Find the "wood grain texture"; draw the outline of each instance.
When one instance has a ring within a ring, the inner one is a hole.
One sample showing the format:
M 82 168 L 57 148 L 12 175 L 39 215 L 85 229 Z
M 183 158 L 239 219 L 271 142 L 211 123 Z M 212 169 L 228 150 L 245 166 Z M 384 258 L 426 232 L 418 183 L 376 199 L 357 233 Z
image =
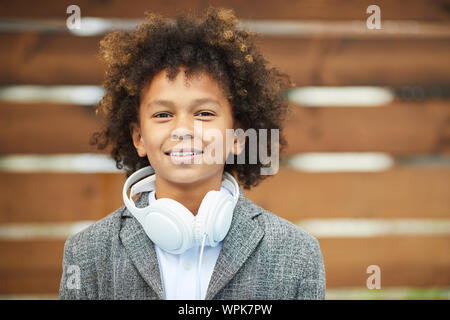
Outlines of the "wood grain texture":
M 445 86 L 450 84 L 450 64 L 447 63 L 450 56 L 450 42 L 443 39 L 409 37 L 405 38 L 382 38 L 364 39 L 340 36 L 319 36 L 302 37 L 262 36 L 255 40 L 261 52 L 271 64 L 289 75 L 297 86 L 339 86 L 362 85 L 397 86 L 431 86 L 438 85 Z M 9 49 L 0 51 L 0 85 L 23 84 L 39 84 L 43 85 L 68 84 L 101 84 L 104 78 L 105 65 L 98 55 L 100 36 L 80 37 L 67 34 L 44 34 L 28 32 L 17 34 L 0 33 L 0 46 Z
M 0 222 L 48 222 L 90 220 L 98 220 L 122 206 L 122 187 L 125 180 L 125 175 L 99 173 L 101 174 L 62 173 L 42 173 L 13 174 L 9 173 L 0 173 L 1 179 L 1 190 L 5 192 L 0 199 Z M 18 191 L 26 201 L 17 201 Z
M 369 265 L 379 265 L 381 272 L 381 288 L 392 286 L 446 286 L 450 284 L 450 237 L 411 237 L 387 237 L 356 239 L 319 239 L 324 259 L 328 287 L 340 287 L 365 286 L 367 279 L 371 274 L 365 273 Z
M 204 1 L 200 0 L 176 1 L 154 0 L 150 1 L 142 0 L 133 1 L 133 5 L 117 0 L 99 1 L 79 0 L 75 3 L 80 7 L 82 15 L 92 17 L 105 17 L 142 18 L 145 10 L 173 17 L 177 14 L 189 11 L 194 13 L 202 10 L 210 4 L 234 9 L 239 18 L 252 19 L 311 19 L 340 20 L 344 19 L 357 20 L 365 20 L 369 15 L 365 13 L 368 6 L 374 4 L 373 0 L 346 0 L 344 4 L 341 0 L 276 1 L 266 0 L 252 0 L 248 1 L 232 0 L 216 0 Z M 446 0 L 433 1 L 419 0 L 399 1 L 379 0 L 375 3 L 381 7 L 382 19 L 422 20 L 433 20 L 446 21 L 450 19 L 448 8 L 450 3 Z M 1 1 L 0 6 L 0 17 L 53 18 L 59 18 L 63 19 L 68 16 L 65 9 L 74 2 L 66 0 L 60 1 L 43 0 L 31 3 L 25 0 L 17 0 L 15 1 Z
M 450 170 L 446 168 L 417 168 L 407 167 L 396 167 L 382 172 L 349 172 L 307 173 L 288 169 L 279 171 L 276 175 L 270 177 L 255 189 L 247 192 L 247 197 L 259 205 L 272 212 L 289 220 L 294 221 L 305 218 L 395 218 L 448 218 L 450 214 Z

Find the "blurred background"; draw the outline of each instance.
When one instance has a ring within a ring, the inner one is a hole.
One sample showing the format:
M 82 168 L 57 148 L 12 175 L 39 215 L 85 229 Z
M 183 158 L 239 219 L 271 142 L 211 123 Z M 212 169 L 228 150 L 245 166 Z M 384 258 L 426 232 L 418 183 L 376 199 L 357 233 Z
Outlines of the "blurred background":
M 103 63 L 97 56 L 100 40 L 106 32 L 115 29 L 133 29 L 143 18 L 146 10 L 172 17 L 185 11 L 200 12 L 209 4 L 234 9 L 243 26 L 259 34 L 258 43 L 263 53 L 272 64 L 290 75 L 298 87 L 286 93 L 294 116 L 287 122 L 285 131 L 289 144 L 279 172 L 244 194 L 257 204 L 298 225 L 319 240 L 326 269 L 327 299 L 450 299 L 450 1 L 409 0 L 405 1 L 326 0 L 188 1 L 147 0 L 127 1 L 33 1 L 0 1 L 0 299 L 57 299 L 62 269 L 63 246 L 66 238 L 105 216 L 123 205 L 121 193 L 125 176 L 106 155 L 88 145 L 89 136 L 101 126 L 93 107 L 102 98 Z M 80 7 L 81 29 L 68 29 L 67 20 L 75 11 L 66 11 L 72 3 Z M 380 289 L 371 289 L 366 285 L 373 265 L 380 267 Z M 370 5 L 378 5 L 380 20 L 376 20 L 376 11 L 366 11 Z

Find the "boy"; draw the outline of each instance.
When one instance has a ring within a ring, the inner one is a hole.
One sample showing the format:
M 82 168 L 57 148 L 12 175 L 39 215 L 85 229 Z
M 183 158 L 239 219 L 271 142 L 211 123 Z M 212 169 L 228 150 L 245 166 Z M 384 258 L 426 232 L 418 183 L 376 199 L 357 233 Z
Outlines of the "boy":
M 255 156 L 273 149 L 275 142 L 269 138 L 264 146 L 261 136 L 256 135 L 257 141 L 240 139 L 235 133 L 230 141 L 229 130 L 280 129 L 288 106 L 279 93 L 292 84 L 284 74 L 267 67 L 267 62 L 254 45 L 249 32 L 238 28 L 238 21 L 232 11 L 210 7 L 202 19 L 180 15 L 173 21 L 152 14 L 132 32 L 112 32 L 101 41 L 101 49 L 108 66 L 104 85 L 106 92 L 97 110 L 106 116 L 106 128 L 93 136 L 93 143 L 99 144 L 99 149 L 112 145 L 111 155 L 119 169 L 126 167 L 128 178 L 123 191 L 125 205 L 66 241 L 60 290 L 60 299 L 325 299 L 325 272 L 318 240 L 289 222 L 258 206 L 244 196 L 238 180 L 248 189 L 268 176 L 261 173 L 268 167 L 267 161 Z M 70 283 L 73 266 L 79 270 L 80 283 Z M 134 204 L 125 193 L 131 185 L 131 196 L 140 193 Z M 281 135 L 278 142 L 283 147 L 286 143 Z M 243 154 L 245 161 L 238 161 Z

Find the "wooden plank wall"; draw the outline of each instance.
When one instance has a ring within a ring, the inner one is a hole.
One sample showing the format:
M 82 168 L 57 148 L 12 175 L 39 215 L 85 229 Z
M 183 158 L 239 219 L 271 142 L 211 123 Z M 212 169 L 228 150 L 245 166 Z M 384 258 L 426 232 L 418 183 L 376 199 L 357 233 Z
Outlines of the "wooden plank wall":
M 262 35 L 259 41 L 262 51 L 272 63 L 289 73 L 298 86 L 383 86 L 397 88 L 408 86 L 448 88 L 450 83 L 449 1 L 410 0 L 406 1 L 377 1 L 382 13 L 382 21 L 413 21 L 420 26 L 430 24 L 442 33 L 422 33 L 406 35 L 387 34 L 359 35 L 323 31 L 319 34 L 279 36 Z M 435 218 L 446 219 L 450 218 L 450 168 L 446 166 L 416 166 L 395 164 L 391 169 L 379 172 L 301 172 L 284 165 L 277 174 L 246 194 L 251 200 L 282 217 L 294 222 L 302 219 L 357 218 L 376 219 Z M 286 133 L 289 142 L 286 157 L 306 152 L 384 152 L 396 157 L 450 155 L 450 108 L 446 96 L 412 101 L 397 99 L 383 108 L 334 107 L 308 108 L 292 103 L 293 117 L 286 123 Z M 424 236 L 326 237 L 319 239 L 325 262 L 328 289 L 366 286 L 366 268 L 373 264 L 381 266 L 383 287 L 450 287 L 450 236 L 445 234 Z M 60 173 L 40 172 L 22 173 L 3 171 L 0 175 L 0 227 L 16 224 L 73 222 L 100 219 L 121 206 L 121 188 L 126 176 L 112 173 Z M 96 57 L 100 36 L 80 37 L 67 33 L 49 33 L 32 31 L 12 32 L 4 29 L 0 34 L 0 85 L 100 85 L 105 67 Z M 88 144 L 89 136 L 101 126 L 91 106 L 41 102 L 0 102 L 0 155 L 25 154 L 96 153 Z M 64 239 L 47 238 L 26 240 L 0 239 L 0 295 L 41 294 L 58 294 Z M 233 8 L 241 19 L 256 20 L 316 21 L 326 25 L 337 21 L 349 26 L 354 20 L 364 22 L 367 17 L 366 9 L 373 1 L 312 0 L 300 1 L 240 1 L 228 0 L 209 3 Z M 77 1 L 83 16 L 110 18 L 142 18 L 145 9 L 171 16 L 187 10 L 200 11 L 206 6 L 204 0 L 174 2 L 138 0 L 131 4 L 119 1 Z M 17 0 L 0 3 L 0 19 L 56 19 L 64 22 L 69 1 L 46 1 L 32 2 Z

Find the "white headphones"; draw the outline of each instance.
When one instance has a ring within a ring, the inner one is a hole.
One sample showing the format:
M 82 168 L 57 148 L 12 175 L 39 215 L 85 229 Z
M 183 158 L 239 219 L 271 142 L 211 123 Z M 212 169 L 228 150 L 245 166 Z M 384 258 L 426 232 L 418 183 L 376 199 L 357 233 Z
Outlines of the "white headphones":
M 123 188 L 123 199 L 126 207 L 140 223 L 151 240 L 162 249 L 174 254 L 180 254 L 196 245 L 200 245 L 204 234 L 207 238 L 207 244 L 213 247 L 217 246 L 225 237 L 230 227 L 235 206 L 239 197 L 239 188 L 238 184 L 232 175 L 227 172 L 223 172 L 222 185 L 233 192 L 233 196 L 220 191 L 212 190 L 207 193 L 202 201 L 197 215 L 195 216 L 182 204 L 170 198 L 162 198 L 152 201 L 149 206 L 142 208 L 137 208 L 131 198 L 138 193 L 155 190 L 155 179 L 154 170 L 150 165 L 133 173 L 126 181 Z M 132 184 L 129 198 L 126 193 Z

